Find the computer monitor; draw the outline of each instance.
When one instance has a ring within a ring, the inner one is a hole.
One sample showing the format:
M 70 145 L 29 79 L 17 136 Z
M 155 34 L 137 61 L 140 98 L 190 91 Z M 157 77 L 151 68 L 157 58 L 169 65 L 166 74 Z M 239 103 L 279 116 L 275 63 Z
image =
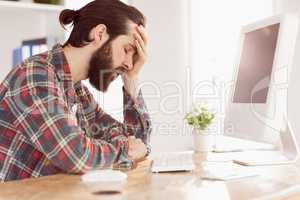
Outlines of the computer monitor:
M 236 61 L 236 67 L 233 84 L 229 91 L 228 100 L 226 105 L 224 125 L 224 135 L 234 137 L 273 144 L 277 144 L 279 140 L 279 134 L 282 127 L 282 120 L 287 111 L 287 94 L 288 80 L 291 64 L 290 62 L 295 52 L 295 45 L 297 38 L 299 26 L 299 19 L 298 15 L 289 14 L 285 15 L 275 16 L 261 20 L 243 27 L 241 33 L 240 44 Z

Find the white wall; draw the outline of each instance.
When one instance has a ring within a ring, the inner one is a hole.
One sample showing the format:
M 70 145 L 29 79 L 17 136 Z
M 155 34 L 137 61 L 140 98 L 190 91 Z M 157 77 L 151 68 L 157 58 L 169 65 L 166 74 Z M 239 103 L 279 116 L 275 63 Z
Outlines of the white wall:
M 273 8 L 272 4 L 272 0 L 245 0 L 241 1 L 231 0 L 222 1 L 216 0 L 190 0 L 191 4 L 191 17 L 192 41 L 192 62 L 195 72 L 193 78 L 195 82 L 206 80 L 212 80 L 213 76 L 224 77 L 225 80 L 231 80 L 234 68 L 240 32 L 242 26 L 256 21 L 272 15 Z
M 300 144 L 300 128 L 299 117 L 300 103 L 299 105 L 300 100 L 300 96 L 299 92 L 300 88 L 300 58 L 299 54 L 300 50 L 300 33 L 299 31 L 297 41 L 295 49 L 295 54 L 290 63 L 291 64 L 291 68 L 289 80 L 288 93 L 288 102 L 287 109 L 288 118 L 290 121 L 295 134 L 298 141 L 298 144 Z M 300 1 L 298 0 L 274 0 L 274 12 L 277 14 L 283 14 L 292 12 L 300 15 Z
M 88 3 L 92 1 L 93 0 L 64 0 L 64 3 L 67 8 L 74 9 L 78 9 L 82 7 Z M 127 3 L 127 0 L 121 0 L 122 2 Z
M 296 12 L 300 13 L 300 1 L 298 0 L 273 0 L 274 2 L 274 12 L 278 14 L 279 13 L 292 12 Z
M 66 7 L 70 9 L 78 9 L 85 5 L 86 4 L 92 1 L 93 0 L 65 0 L 65 2 L 64 2 Z

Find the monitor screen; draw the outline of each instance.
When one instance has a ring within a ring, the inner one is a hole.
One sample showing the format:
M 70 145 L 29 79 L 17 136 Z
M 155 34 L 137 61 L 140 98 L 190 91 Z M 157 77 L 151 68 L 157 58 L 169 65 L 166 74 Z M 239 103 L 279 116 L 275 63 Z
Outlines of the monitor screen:
M 245 33 L 245 35 L 241 50 L 242 50 L 239 64 L 238 71 L 233 98 L 233 103 L 266 103 L 268 94 L 270 79 L 271 78 L 273 62 L 276 48 L 277 40 L 280 24 L 279 23 L 268 26 L 249 32 Z

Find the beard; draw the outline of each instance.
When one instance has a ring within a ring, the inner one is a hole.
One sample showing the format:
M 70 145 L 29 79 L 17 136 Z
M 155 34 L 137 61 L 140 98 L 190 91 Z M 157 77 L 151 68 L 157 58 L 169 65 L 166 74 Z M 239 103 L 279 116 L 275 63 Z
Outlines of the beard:
M 113 68 L 112 51 L 112 43 L 113 42 L 109 41 L 104 44 L 104 45 L 94 52 L 91 58 L 89 67 L 88 76 L 90 84 L 98 90 L 104 92 L 106 92 L 110 84 L 118 75 Z

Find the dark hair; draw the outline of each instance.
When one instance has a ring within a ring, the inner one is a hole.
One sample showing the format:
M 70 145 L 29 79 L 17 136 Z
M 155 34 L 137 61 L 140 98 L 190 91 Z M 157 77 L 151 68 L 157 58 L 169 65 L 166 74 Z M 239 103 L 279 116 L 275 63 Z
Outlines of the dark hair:
M 94 0 L 78 10 L 74 10 L 66 9 L 61 12 L 59 18 L 60 23 L 65 29 L 67 25 L 73 25 L 73 29 L 68 39 L 63 46 L 70 44 L 75 47 L 81 47 L 92 41 L 89 37 L 90 32 L 93 28 L 99 24 L 103 24 L 107 26 L 107 31 L 110 37 L 109 40 L 113 40 L 120 35 L 127 34 L 128 29 L 127 25 L 130 20 L 138 25 L 145 26 L 145 18 L 141 12 L 134 7 L 125 4 L 118 0 Z

